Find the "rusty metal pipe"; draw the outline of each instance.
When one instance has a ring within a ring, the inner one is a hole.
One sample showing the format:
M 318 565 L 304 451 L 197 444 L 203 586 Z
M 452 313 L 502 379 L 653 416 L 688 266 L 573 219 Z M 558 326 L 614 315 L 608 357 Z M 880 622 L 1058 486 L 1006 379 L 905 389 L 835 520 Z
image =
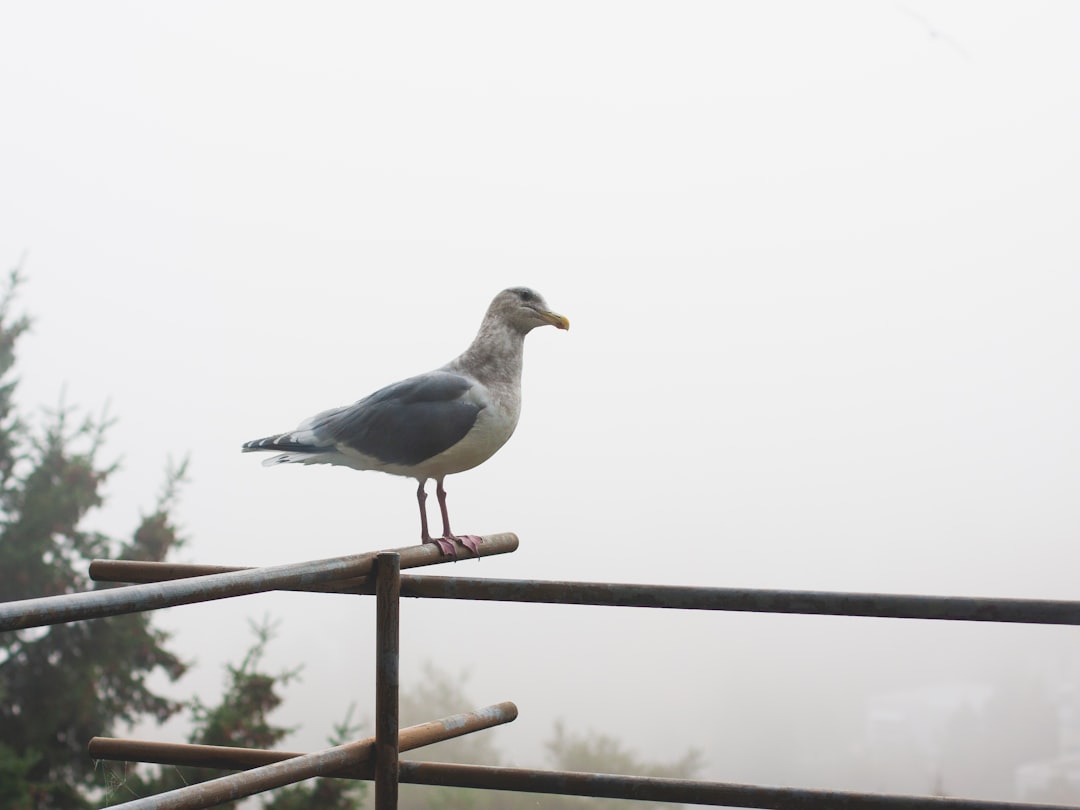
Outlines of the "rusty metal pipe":
M 132 584 L 168 581 L 207 575 L 249 570 L 255 570 L 250 566 L 232 566 L 120 560 L 95 559 L 89 565 L 89 576 L 94 581 Z M 358 593 L 369 578 L 365 575 L 314 585 L 283 587 L 278 590 L 317 592 Z M 511 552 L 517 548 L 517 537 L 510 532 L 485 536 L 480 548 L 480 557 Z M 432 555 L 421 559 L 414 559 L 407 565 L 403 561 L 402 568 L 419 567 L 447 562 L 443 555 Z M 459 548 L 459 558 L 464 559 L 476 557 L 466 547 Z
M 168 764 L 199 764 L 206 767 L 249 767 L 248 762 L 265 757 L 265 763 L 253 769 L 114 806 L 116 810 L 198 810 L 317 776 L 347 776 L 364 763 L 370 762 L 375 754 L 375 737 L 316 752 L 279 759 L 285 752 L 224 749 L 220 760 L 207 750 L 216 746 L 172 746 L 136 741 L 93 738 L 88 751 L 93 758 L 139 761 L 144 754 L 151 754 L 149 761 L 165 762 L 171 751 L 181 753 L 182 763 L 169 760 Z M 402 729 L 399 734 L 399 750 L 413 749 L 512 721 L 517 717 L 517 708 L 512 702 L 504 702 L 476 711 Z M 200 749 L 186 752 L 178 749 Z
M 377 595 L 376 622 L 376 685 L 375 810 L 396 810 L 398 795 L 399 626 L 400 558 L 397 553 L 379 553 L 376 558 L 375 572 Z
M 941 797 L 905 796 L 784 788 L 661 778 L 558 771 L 550 771 L 400 760 L 399 781 L 405 783 L 451 786 L 467 788 L 586 796 L 786 810 L 815 810 L 829 808 L 849 810 L 1061 810 L 1061 805 L 1025 804 Z M 95 738 L 91 745 L 91 756 L 103 759 L 115 759 L 233 769 L 268 763 L 299 754 L 210 746 L 176 745 Z M 332 774 L 336 777 L 372 780 L 374 772 L 369 761 Z
M 658 608 L 899 618 L 1070 625 L 1080 625 L 1080 602 L 1057 600 L 965 597 L 678 586 L 560 581 L 519 580 L 411 575 L 402 575 L 401 596 L 408 597 Z
M 923 796 L 909 796 L 798 789 L 676 779 L 562 771 L 549 771 L 402 760 L 400 764 L 400 782 L 407 783 L 537 793 L 573 795 L 648 801 L 780 810 L 1062 810 L 1061 805 L 1029 804 Z
M 175 743 L 102 737 L 93 737 L 88 744 L 88 754 L 92 759 L 115 761 L 161 764 L 165 765 L 233 770 L 245 770 L 301 756 L 307 752 L 282 751 L 211 745 Z
M 97 582 L 136 584 L 171 581 L 215 574 L 254 570 L 255 566 L 234 566 L 147 562 L 143 561 L 94 559 L 89 566 L 90 579 Z M 287 587 L 278 590 L 302 592 L 357 593 L 367 581 L 367 576 L 358 576 L 315 585 Z
M 10 602 L 0 604 L 0 631 L 19 629 L 170 607 L 286 588 L 304 589 L 337 580 L 345 580 L 370 574 L 376 551 L 334 558 L 213 574 L 166 582 L 158 582 Z M 449 561 L 434 544 L 413 545 L 395 551 L 401 555 L 401 565 L 406 568 Z M 518 540 L 512 533 L 484 537 L 480 548 L 482 556 L 511 552 L 517 548 Z

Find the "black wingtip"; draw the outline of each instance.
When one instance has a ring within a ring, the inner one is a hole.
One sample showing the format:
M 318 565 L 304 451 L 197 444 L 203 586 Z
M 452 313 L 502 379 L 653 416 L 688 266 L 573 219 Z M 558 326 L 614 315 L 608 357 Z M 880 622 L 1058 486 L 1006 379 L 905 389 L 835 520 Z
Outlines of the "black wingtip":
M 281 434 L 245 442 L 242 446 L 242 452 L 252 452 L 261 451 L 310 453 L 314 454 L 327 452 L 330 448 L 295 442 L 288 439 L 288 434 Z

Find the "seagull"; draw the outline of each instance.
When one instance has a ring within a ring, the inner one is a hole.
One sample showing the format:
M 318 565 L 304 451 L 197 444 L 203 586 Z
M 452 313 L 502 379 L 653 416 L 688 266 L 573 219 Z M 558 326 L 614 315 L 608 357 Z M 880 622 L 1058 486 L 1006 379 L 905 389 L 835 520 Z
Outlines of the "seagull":
M 449 521 L 444 480 L 447 475 L 466 471 L 488 460 L 512 436 L 520 415 L 524 337 L 535 327 L 549 325 L 568 330 L 569 320 L 551 310 L 539 293 L 523 286 L 502 290 L 490 304 L 474 340 L 465 352 L 440 368 L 389 385 L 352 404 L 324 411 L 302 422 L 295 430 L 243 443 L 242 452 L 273 451 L 280 453 L 262 462 L 266 466 L 288 463 L 341 465 L 360 470 L 373 470 L 416 479 L 422 543 L 436 543 L 443 554 L 456 556 L 455 540 L 478 555 L 479 535 L 453 535 Z M 430 536 L 425 506 L 427 480 L 434 478 L 443 527 L 441 537 Z

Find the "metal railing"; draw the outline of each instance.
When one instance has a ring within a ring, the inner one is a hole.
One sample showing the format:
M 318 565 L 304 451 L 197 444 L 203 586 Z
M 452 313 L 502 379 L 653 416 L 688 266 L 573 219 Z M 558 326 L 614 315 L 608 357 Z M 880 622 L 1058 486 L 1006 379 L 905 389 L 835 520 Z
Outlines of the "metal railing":
M 196 810 L 318 776 L 374 780 L 376 810 L 396 808 L 399 783 L 783 810 L 847 810 L 935 808 L 945 810 L 1058 810 L 1061 806 L 922 796 L 908 796 L 772 787 L 638 776 L 524 769 L 402 760 L 399 753 L 515 720 L 518 708 L 509 702 L 403 729 L 398 726 L 400 597 L 433 598 L 657 608 L 1050 624 L 1080 625 L 1080 601 L 1006 599 L 521 580 L 403 575 L 400 570 L 449 561 L 433 544 L 273 567 L 245 568 L 95 560 L 89 570 L 96 581 L 137 583 L 123 587 L 0 604 L 0 632 L 278 590 L 372 594 L 376 595 L 376 736 L 314 753 L 305 753 L 97 738 L 88 743 L 92 758 L 240 770 L 230 775 L 115 806 L 119 810 Z M 519 543 L 515 534 L 485 536 L 479 557 L 513 552 Z

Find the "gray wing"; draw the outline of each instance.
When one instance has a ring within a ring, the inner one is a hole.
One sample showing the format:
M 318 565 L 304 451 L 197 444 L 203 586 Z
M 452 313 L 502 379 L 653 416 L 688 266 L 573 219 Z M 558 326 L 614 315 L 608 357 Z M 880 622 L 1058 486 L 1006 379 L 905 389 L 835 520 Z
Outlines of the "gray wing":
M 466 396 L 477 383 L 461 375 L 444 371 L 436 371 L 407 379 L 381 389 L 352 405 L 319 414 L 306 425 L 320 444 L 328 440 L 348 447 L 389 464 L 414 465 L 433 457 L 455 445 L 469 433 L 484 405 Z

